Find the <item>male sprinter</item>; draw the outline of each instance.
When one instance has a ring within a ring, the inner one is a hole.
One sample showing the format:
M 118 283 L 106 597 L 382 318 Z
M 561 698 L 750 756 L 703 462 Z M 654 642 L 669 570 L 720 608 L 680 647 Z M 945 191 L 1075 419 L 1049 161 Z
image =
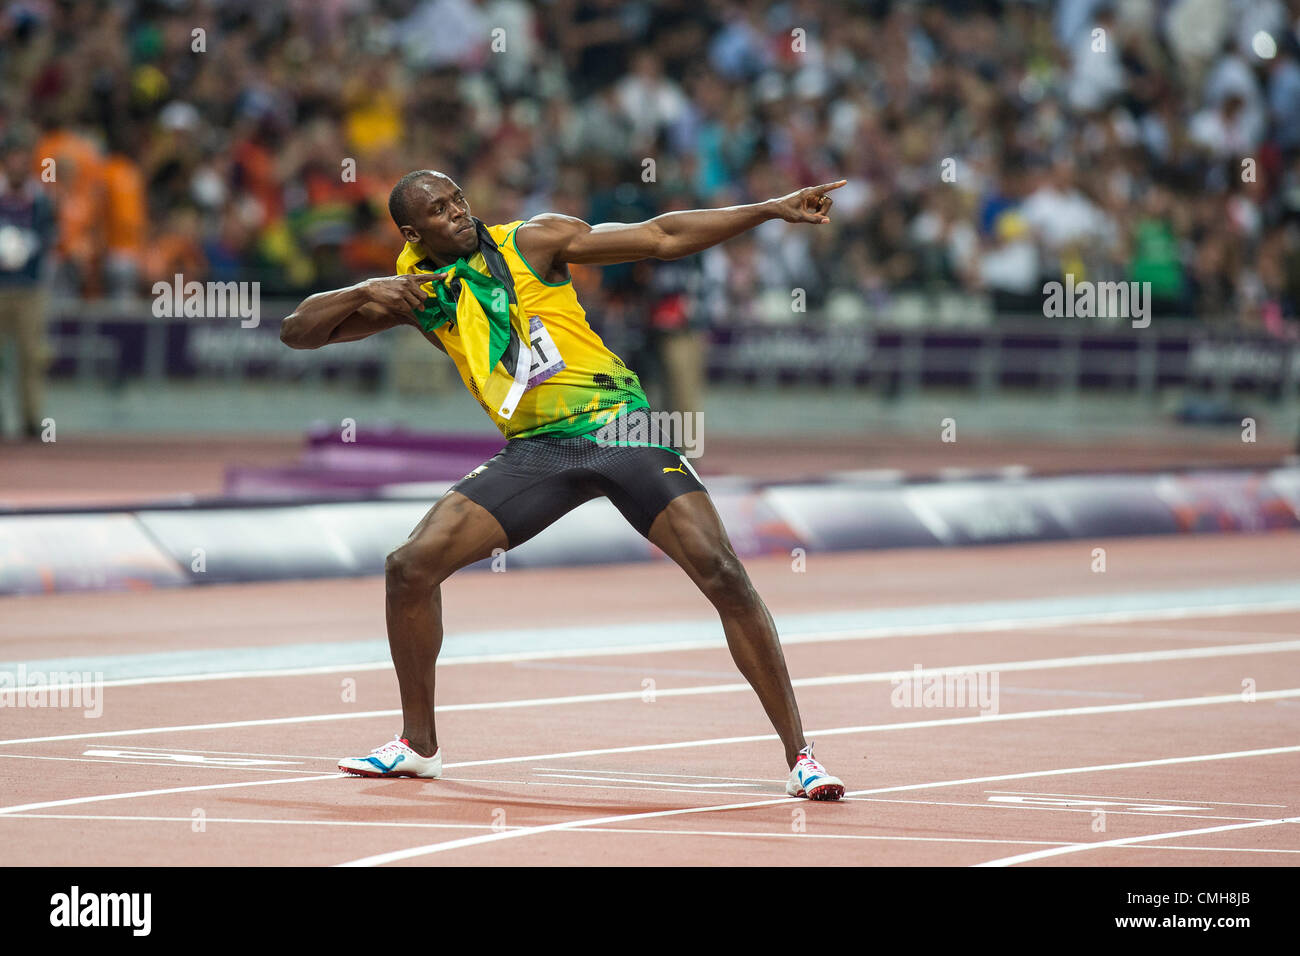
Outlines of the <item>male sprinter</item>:
M 606 265 L 650 258 L 672 260 L 699 252 L 771 219 L 826 225 L 837 181 L 752 205 L 668 213 L 642 223 L 595 225 L 557 213 L 491 227 L 473 217 L 460 187 L 442 173 L 424 169 L 404 175 L 391 192 L 389 210 L 406 242 L 395 276 L 369 279 L 351 287 L 310 296 L 282 324 L 281 341 L 300 350 L 357 340 L 403 324 L 413 325 L 453 360 L 465 384 L 508 440 L 505 449 L 452 487 L 386 561 L 386 628 L 399 683 L 404 723 L 402 735 L 362 757 L 340 760 L 340 770 L 367 777 L 440 777 L 443 763 L 435 728 L 435 666 L 443 636 L 440 584 L 462 567 L 528 540 L 587 499 L 606 496 L 637 530 L 679 564 L 719 612 L 731 655 L 755 691 L 785 748 L 789 795 L 831 801 L 842 797 L 845 785 L 818 764 L 806 739 L 774 623 L 734 551 L 708 494 L 687 461 L 665 446 L 616 439 L 644 429 L 649 407 L 637 378 L 590 328 L 572 286 L 568 264 Z

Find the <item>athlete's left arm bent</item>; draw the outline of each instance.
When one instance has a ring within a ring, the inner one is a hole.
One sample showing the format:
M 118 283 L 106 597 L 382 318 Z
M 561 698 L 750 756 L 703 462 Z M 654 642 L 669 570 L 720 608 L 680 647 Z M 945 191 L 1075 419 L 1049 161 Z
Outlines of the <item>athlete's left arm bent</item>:
M 773 218 L 795 223 L 828 224 L 832 199 L 827 193 L 844 185 L 844 180 L 802 189 L 785 196 L 760 203 L 712 209 L 669 212 L 638 224 L 605 223 L 592 226 L 579 219 L 557 214 L 542 214 L 519 226 L 514 237 L 520 252 L 539 275 L 551 282 L 567 276 L 566 263 L 604 265 L 647 259 L 671 260 L 694 254 L 733 237 Z

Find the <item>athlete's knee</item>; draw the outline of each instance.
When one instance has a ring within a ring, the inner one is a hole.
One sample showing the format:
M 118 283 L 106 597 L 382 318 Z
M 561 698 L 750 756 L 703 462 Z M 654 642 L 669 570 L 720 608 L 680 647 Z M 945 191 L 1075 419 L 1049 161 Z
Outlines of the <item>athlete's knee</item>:
M 712 552 L 704 559 L 701 578 L 701 586 L 705 596 L 719 609 L 750 606 L 756 600 L 757 596 L 741 561 L 730 549 L 719 549 Z
M 385 577 L 386 589 L 389 594 L 426 593 L 441 583 L 447 576 L 443 568 L 441 558 L 443 550 L 437 542 L 407 542 L 389 554 L 385 563 Z

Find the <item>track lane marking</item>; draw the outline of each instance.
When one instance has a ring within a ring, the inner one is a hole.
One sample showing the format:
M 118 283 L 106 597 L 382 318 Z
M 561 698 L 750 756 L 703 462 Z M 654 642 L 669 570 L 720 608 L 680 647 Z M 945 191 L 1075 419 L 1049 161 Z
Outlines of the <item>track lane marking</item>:
M 1170 758 L 1086 767 L 1027 772 L 931 783 L 906 785 L 853 792 L 849 796 L 963 785 L 977 783 L 1119 769 L 1209 761 L 1296 752 L 1300 752 L 1300 746 Z M 340 773 L 308 778 L 301 777 L 194 786 L 81 797 L 16 805 L 0 808 L 0 815 L 11 815 L 44 809 L 134 798 L 288 783 L 305 783 L 317 780 L 345 779 Z M 776 805 L 789 802 L 792 797 L 731 806 L 742 808 Z M 728 805 L 722 805 L 656 814 L 663 815 L 726 809 Z M 351 865 L 372 865 L 354 860 Z M 545 761 L 546 755 L 528 759 Z M 582 825 L 590 825 L 590 821 L 575 821 Z
M 569 774 L 535 773 L 537 777 L 565 780 L 590 781 L 618 784 L 644 784 L 648 786 L 636 789 L 672 788 L 686 792 L 721 785 L 713 782 L 693 783 L 678 781 L 659 781 L 640 779 L 636 777 L 614 777 L 590 775 L 601 771 L 592 771 L 587 774 Z M 755 788 L 761 785 L 757 783 L 732 783 L 731 786 L 741 788 Z
M 733 776 L 715 776 L 696 774 L 670 773 L 660 773 L 645 771 L 627 771 L 599 769 L 598 772 L 611 775 L 623 776 L 662 777 L 674 779 L 695 779 L 728 782 L 736 782 L 783 785 L 786 778 L 777 779 L 771 778 L 753 778 Z M 579 774 L 592 772 L 591 768 L 568 768 L 536 767 L 532 770 L 536 773 L 544 772 L 559 774 Z
M 730 804 L 691 807 L 575 820 L 501 833 L 465 838 L 364 857 L 336 865 L 343 867 L 368 867 L 508 839 L 515 839 L 538 834 L 640 820 L 722 811 L 751 809 L 786 804 L 795 798 L 785 798 Z M 1152 766 L 1159 766 L 1300 752 L 1300 746 L 1286 747 L 1138 761 L 1118 764 L 1024 772 L 846 792 L 846 798 L 883 793 L 957 786 L 1011 779 L 1020 779 Z
M 1299 640 L 1186 648 L 955 665 L 908 670 L 895 670 L 793 679 L 793 687 L 815 687 L 888 682 L 974 673 L 1052 670 L 1082 667 L 1184 661 L 1300 651 Z M 400 709 L 245 720 L 0 740 L 0 746 L 148 734 L 399 716 Z M 444 713 L 641 700 L 647 691 L 643 689 L 538 698 L 511 699 L 435 706 L 435 713 Z M 747 681 L 727 684 L 655 689 L 655 699 L 729 693 L 753 692 Z M 981 719 L 991 719 L 1001 715 L 982 715 Z
M 1091 715 L 1226 704 L 1246 703 L 1239 694 L 1230 694 L 1105 705 L 980 715 L 833 728 L 808 733 L 807 736 L 830 736 L 977 724 L 990 724 L 1008 721 Z M 483 759 L 444 764 L 445 768 L 494 765 L 541 759 L 545 760 L 685 748 L 778 740 L 776 733 L 763 734 L 573 751 L 536 756 L 532 755 Z M 0 741 L 0 743 L 25 743 L 136 735 L 142 731 L 113 731 L 100 734 L 73 735 L 14 741 Z M 343 714 L 251 722 L 253 726 L 341 719 L 356 716 Z M 1255 692 L 1254 701 L 1300 698 L 1300 688 Z M 147 733 L 174 731 L 220 729 L 231 726 L 249 726 L 248 722 L 233 722 L 228 724 L 149 729 Z
M 1196 698 L 1189 698 L 1047 710 L 948 718 L 824 729 L 805 733 L 810 738 L 903 730 L 923 729 L 974 724 L 990 724 L 1008 721 L 1080 716 L 1212 705 L 1245 703 L 1239 693 Z M 774 741 L 778 739 L 775 733 L 670 743 L 594 749 L 549 755 L 549 759 L 593 756 L 623 753 L 634 753 L 714 745 Z M 443 765 L 449 767 L 481 766 L 512 763 L 536 758 L 524 757 L 507 757 L 483 759 Z M 1255 693 L 1255 701 L 1300 696 L 1299 689 Z
M 857 799 L 875 803 L 891 803 L 972 808 L 1058 812 L 1089 813 L 1102 810 L 1107 817 L 1127 815 L 1196 819 L 1203 820 L 1256 821 L 1270 818 L 1227 816 L 1156 811 L 1115 810 L 1098 807 L 1078 807 L 993 803 L 976 803 L 934 800 L 910 800 L 897 798 L 875 797 L 862 797 Z
M 156 769 L 183 768 L 208 769 L 272 773 L 281 773 L 305 775 L 315 775 L 320 771 L 297 770 L 281 767 L 273 768 L 173 762 L 166 763 L 155 760 L 130 760 L 82 756 L 76 757 L 65 757 L 49 755 L 35 755 L 0 753 L 0 759 L 25 759 L 70 762 L 117 764 L 139 767 L 151 767 Z
M 1065 847 L 1072 846 L 1089 847 L 1093 844 L 1063 841 L 1027 840 L 1008 840 L 973 838 L 920 837 L 896 835 L 871 835 L 790 833 L 747 831 L 705 831 L 682 829 L 593 827 L 589 828 L 576 828 L 569 832 L 582 833 L 599 833 L 608 832 L 633 834 L 642 833 L 661 835 L 775 837 L 799 839 L 805 838 L 822 839 L 847 839 L 912 842 L 970 843 L 974 844 L 991 843 L 1018 843 Z M 1219 852 L 1241 852 L 1300 854 L 1300 849 L 1241 848 L 1235 847 L 1143 846 L 1130 846 L 1134 849 L 1184 850 Z
M 1018 864 L 1061 855 L 1111 847 L 1128 846 L 1161 840 L 1271 826 L 1300 823 L 1300 816 L 1244 823 L 1136 836 L 1085 844 L 1041 850 L 983 862 L 973 866 L 1005 868 Z
M 670 836 L 708 836 L 742 838 L 777 838 L 1006 845 L 1049 846 L 1092 846 L 1064 841 L 950 837 L 921 837 L 900 835 L 791 833 L 758 831 L 719 831 L 675 829 L 598 827 L 580 827 L 570 831 L 576 833 L 595 833 L 646 834 Z M 245 825 L 331 826 L 360 828 L 485 830 L 494 829 L 494 825 L 377 821 L 288 820 L 251 818 L 222 818 L 206 817 L 205 822 L 210 824 Z M 94 822 L 149 822 L 194 823 L 194 817 L 24 813 L 9 815 L 14 819 L 76 820 Z M 1125 848 L 1199 852 L 1300 854 L 1300 849 L 1183 846 L 1177 845 L 1155 846 L 1126 845 Z M 519 829 L 508 825 L 497 825 L 496 829 Z
M 1288 805 L 1262 804 L 1203 800 L 1189 800 L 1182 798 L 1133 798 L 1121 796 L 1092 794 L 1063 793 L 1032 791 L 1010 791 L 990 790 L 985 793 L 1030 796 L 1059 797 L 1070 797 L 1101 800 L 1130 801 L 1135 804 L 1146 803 L 1204 803 L 1212 805 L 1285 809 Z
M 986 838 L 956 838 L 839 834 L 801 834 L 759 831 L 712 831 L 664 830 L 633 828 L 592 828 L 575 830 L 575 832 L 602 833 L 698 835 L 752 837 L 779 837 L 852 840 L 884 840 L 915 842 L 949 842 L 1006 845 L 1059 846 L 1068 845 L 1068 841 L 1029 840 Z M 279 820 L 255 818 L 223 818 L 205 817 L 205 823 L 218 824 L 334 826 L 350 827 L 478 830 L 509 830 L 523 827 L 503 825 L 376 821 Z M 43 819 L 122 822 L 156 822 L 193 823 L 194 817 L 57 814 L 26 813 L 10 815 L 17 819 Z
M 205 816 L 202 821 L 207 824 L 227 824 L 321 826 L 474 830 L 511 829 L 507 825 L 379 821 L 295 820 L 248 818 L 222 818 Z M 196 818 L 192 816 L 110 815 L 39 813 L 32 812 L 5 814 L 10 819 L 32 819 L 131 822 L 171 822 L 192 824 Z
M 251 781 L 178 787 L 97 795 L 38 802 L 0 807 L 0 815 L 8 815 L 27 811 L 143 797 L 163 796 L 174 794 L 292 783 L 305 783 L 319 780 L 342 779 L 341 773 L 308 777 L 296 777 Z

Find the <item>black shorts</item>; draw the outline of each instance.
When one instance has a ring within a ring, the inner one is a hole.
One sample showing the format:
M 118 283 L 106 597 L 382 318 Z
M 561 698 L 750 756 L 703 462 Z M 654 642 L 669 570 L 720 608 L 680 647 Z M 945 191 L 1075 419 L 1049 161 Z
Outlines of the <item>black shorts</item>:
M 503 527 L 511 548 L 523 543 L 579 505 L 594 498 L 606 496 L 642 536 L 647 536 L 653 521 L 672 500 L 682 494 L 706 489 L 686 459 L 664 447 L 602 444 L 586 437 L 544 437 L 511 439 L 503 450 L 451 487 L 490 512 Z

